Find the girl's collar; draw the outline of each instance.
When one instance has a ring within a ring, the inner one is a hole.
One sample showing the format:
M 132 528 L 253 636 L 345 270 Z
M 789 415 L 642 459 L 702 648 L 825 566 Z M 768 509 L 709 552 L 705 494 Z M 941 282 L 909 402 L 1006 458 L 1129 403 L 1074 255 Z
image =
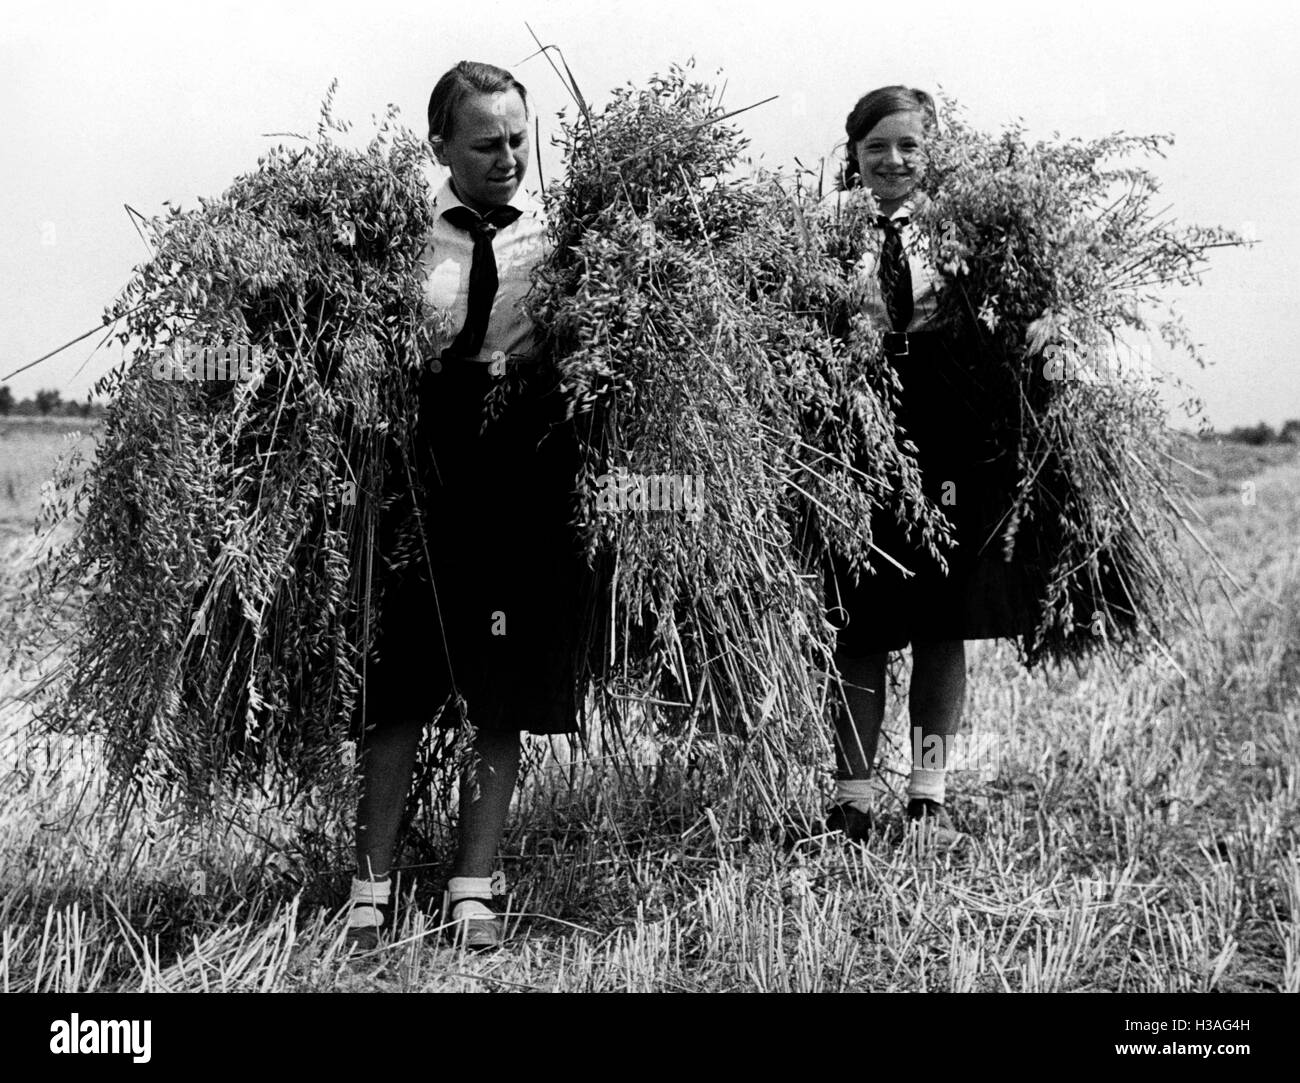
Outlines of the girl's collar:
M 434 198 L 434 205 L 440 212 L 454 206 L 466 206 L 456 192 L 449 174 L 444 180 Z M 507 205 L 523 214 L 536 213 L 540 205 L 536 198 L 521 184 Z
M 911 196 L 890 215 L 891 219 L 904 217 L 912 219 L 921 214 L 927 209 L 930 203 L 930 197 L 923 191 L 917 191 Z

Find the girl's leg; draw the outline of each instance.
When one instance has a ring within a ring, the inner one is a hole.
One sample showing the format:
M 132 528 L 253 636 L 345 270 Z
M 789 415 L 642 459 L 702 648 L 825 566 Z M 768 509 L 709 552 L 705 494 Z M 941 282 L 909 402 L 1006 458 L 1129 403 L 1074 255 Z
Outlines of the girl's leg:
M 379 930 L 384 923 L 383 913 L 379 908 L 389 903 L 391 887 L 389 876 L 396 836 L 409 788 L 423 725 L 418 719 L 382 723 L 367 732 L 362 747 L 362 792 L 356 816 L 356 853 L 357 873 L 352 885 L 348 918 L 348 939 L 353 948 L 369 951 L 378 945 Z
M 870 776 L 885 712 L 885 683 L 887 654 L 883 653 L 860 656 L 850 656 L 836 650 L 835 662 L 841 676 L 846 702 L 837 703 L 834 715 L 837 776 L 840 780 L 867 780 Z
M 843 833 L 851 839 L 865 839 L 872 833 L 873 783 L 870 779 L 885 710 L 885 682 L 887 653 L 853 656 L 837 651 L 835 659 L 841 678 L 844 700 L 836 704 L 834 714 L 837 778 L 834 800 L 824 822 L 824 830 Z
M 475 763 L 466 771 L 461 780 L 459 846 L 453 873 L 455 877 L 490 877 L 518 775 L 521 751 L 521 740 L 519 731 L 499 731 L 479 730 L 473 745 Z
M 909 707 L 912 730 L 913 771 L 935 768 L 946 771 L 948 756 L 959 728 L 965 689 L 966 672 L 964 642 L 956 640 L 914 645 L 912 674 L 909 692 Z
M 913 665 L 909 697 L 911 725 L 912 770 L 908 788 L 908 814 L 911 819 L 933 818 L 941 845 L 955 845 L 961 840 L 942 807 L 945 801 L 946 775 L 959 726 L 964 696 L 966 675 L 964 641 L 956 640 L 913 645 Z
M 520 732 L 479 730 L 473 743 L 474 761 L 461 780 L 459 846 L 452 877 L 448 885 L 447 916 L 453 923 L 448 929 L 454 940 L 473 950 L 490 950 L 500 946 L 504 933 L 500 917 L 485 903 L 491 892 L 491 874 L 518 775 L 521 747 Z
M 356 827 L 356 858 L 358 879 L 386 877 L 390 869 L 397 832 L 409 789 L 420 739 L 424 728 L 420 720 L 381 723 L 365 735 L 362 754 L 362 792 L 358 807 Z

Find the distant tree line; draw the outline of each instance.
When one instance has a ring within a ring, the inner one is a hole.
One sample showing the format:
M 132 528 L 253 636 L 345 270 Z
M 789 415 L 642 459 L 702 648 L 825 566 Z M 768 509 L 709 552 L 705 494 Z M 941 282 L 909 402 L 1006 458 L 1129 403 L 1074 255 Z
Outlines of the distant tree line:
M 1292 419 L 1286 420 L 1277 431 L 1262 420 L 1258 425 L 1243 427 L 1239 426 L 1225 433 L 1217 434 L 1227 441 L 1255 446 L 1261 446 L 1275 444 L 1300 444 L 1300 419 Z
M 61 393 L 56 389 L 39 389 L 33 398 L 16 400 L 11 390 L 6 384 L 0 387 L 0 417 L 16 416 L 65 417 L 77 417 L 86 418 L 103 416 L 104 405 L 89 399 L 83 402 L 62 399 Z
M 17 416 L 60 416 L 90 418 L 103 416 L 106 408 L 100 403 L 89 399 L 85 402 L 65 401 L 57 389 L 39 389 L 33 398 L 16 401 L 8 385 L 0 385 L 0 417 Z M 1300 444 L 1300 417 L 1286 420 L 1278 430 L 1262 421 L 1253 426 L 1238 426 L 1226 432 L 1206 434 L 1210 438 L 1220 438 L 1230 442 L 1254 446 L 1278 444 Z

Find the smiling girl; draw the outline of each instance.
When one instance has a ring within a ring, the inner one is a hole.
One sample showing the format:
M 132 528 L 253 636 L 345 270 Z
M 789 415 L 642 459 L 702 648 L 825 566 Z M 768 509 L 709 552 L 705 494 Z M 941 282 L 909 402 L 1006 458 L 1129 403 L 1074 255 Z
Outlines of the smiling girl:
M 965 640 L 1017 636 L 1032 627 L 1033 609 L 1026 601 L 1014 568 L 1002 563 L 994 538 L 1000 495 L 1008 491 L 1014 464 L 988 432 L 981 403 L 1001 392 L 980 369 L 970 333 L 936 326 L 938 279 L 918 228 L 929 202 L 921 187 L 928 165 L 927 144 L 938 122 L 932 98 L 922 90 L 888 85 L 861 97 L 847 118 L 846 190 L 831 198 L 853 198 L 852 188 L 869 189 L 879 209 L 860 272 L 864 309 L 884 335 L 884 351 L 901 384 L 897 418 L 917 450 L 924 491 L 952 522 L 957 539 L 946 572 L 887 515 L 872 521 L 873 543 L 913 573 L 909 577 L 887 562 L 858 581 L 841 561 L 833 560 L 827 576 L 828 608 L 839 630 L 835 657 L 845 695 L 835 717 L 838 786 L 825 826 L 858 839 L 872 831 L 872 812 L 884 788 L 871 776 L 886 705 L 886 665 L 889 652 L 912 647 L 912 672 L 908 696 L 911 732 L 906 743 L 914 752 L 906 794 L 908 819 L 930 828 L 942 845 L 961 841 L 945 808 L 947 756 L 959 727 L 965 688 Z

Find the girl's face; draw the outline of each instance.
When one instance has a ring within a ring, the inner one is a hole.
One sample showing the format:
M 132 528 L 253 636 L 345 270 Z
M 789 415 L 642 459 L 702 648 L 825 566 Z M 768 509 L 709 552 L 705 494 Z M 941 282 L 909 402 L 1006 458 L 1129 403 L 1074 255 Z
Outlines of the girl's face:
M 925 172 L 926 164 L 924 117 L 920 111 L 906 111 L 891 114 L 883 118 L 856 144 L 854 149 L 863 184 L 872 191 L 885 214 L 890 214 L 912 195 Z
M 432 143 L 436 159 L 450 170 L 457 195 L 470 208 L 482 211 L 507 204 L 515 194 L 526 172 L 530 157 L 527 109 L 517 90 L 511 89 L 505 92 L 471 95 L 462 100 L 456 108 L 449 138 L 434 137 Z

